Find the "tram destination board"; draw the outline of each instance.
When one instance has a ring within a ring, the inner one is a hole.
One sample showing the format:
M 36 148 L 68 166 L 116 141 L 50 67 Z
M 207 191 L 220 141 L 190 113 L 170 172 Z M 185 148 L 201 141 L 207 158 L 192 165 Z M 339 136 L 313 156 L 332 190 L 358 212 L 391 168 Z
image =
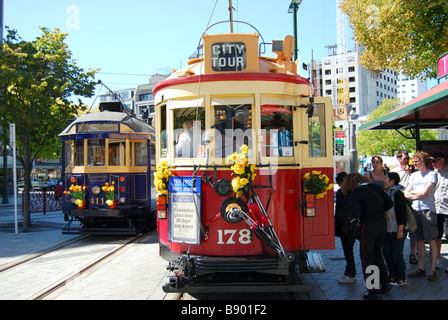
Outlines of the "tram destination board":
M 229 71 L 243 71 L 246 67 L 246 45 L 241 42 L 219 42 L 213 44 L 211 48 L 212 52 L 211 62 L 213 70 L 218 72 Z
M 201 204 L 201 178 L 197 177 L 195 180 L 191 177 L 170 177 L 168 182 L 169 200 L 169 218 L 168 222 L 169 228 L 169 240 L 173 242 L 196 244 L 201 244 L 200 230 Z

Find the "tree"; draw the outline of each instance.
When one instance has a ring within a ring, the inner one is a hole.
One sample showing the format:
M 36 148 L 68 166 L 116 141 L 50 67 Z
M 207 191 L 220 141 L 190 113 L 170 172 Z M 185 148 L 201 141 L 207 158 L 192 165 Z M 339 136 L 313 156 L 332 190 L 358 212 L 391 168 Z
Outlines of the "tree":
M 437 58 L 448 51 L 448 43 L 445 38 L 448 33 L 448 2 L 443 0 L 343 0 L 341 10 L 349 16 L 349 20 L 353 28 L 356 41 L 362 48 L 361 62 L 366 69 L 379 71 L 388 67 L 412 77 L 418 76 L 436 78 Z
M 67 34 L 63 34 L 57 29 L 51 31 L 46 28 L 41 28 L 42 35 L 32 42 L 22 41 L 15 30 L 9 30 L 3 45 L 0 49 L 0 113 L 4 119 L 2 125 L 9 123 L 16 123 L 16 140 L 18 151 L 17 157 L 23 166 L 25 183 L 23 192 L 24 202 L 24 213 L 23 228 L 30 228 L 30 191 L 31 187 L 30 176 L 34 160 L 43 154 L 54 152 L 54 147 L 58 142 L 58 135 L 65 127 L 68 119 L 73 118 L 80 109 L 86 109 L 79 99 L 77 105 L 69 101 L 72 94 L 80 96 L 91 97 L 96 83 L 92 81 L 97 70 L 90 70 L 86 72 L 77 66 L 68 47 L 64 42 Z
M 397 151 L 405 150 L 410 151 L 415 149 L 415 140 L 406 138 L 394 130 L 370 130 L 366 131 L 361 131 L 357 136 L 357 148 L 359 153 L 365 155 L 386 155 L 393 156 L 396 150 Z M 384 99 L 380 106 L 369 114 L 367 122 L 370 122 L 383 116 L 389 113 L 402 104 L 401 100 L 397 98 L 395 99 Z M 421 136 L 422 140 L 438 140 L 438 135 L 436 131 L 432 130 L 421 130 Z

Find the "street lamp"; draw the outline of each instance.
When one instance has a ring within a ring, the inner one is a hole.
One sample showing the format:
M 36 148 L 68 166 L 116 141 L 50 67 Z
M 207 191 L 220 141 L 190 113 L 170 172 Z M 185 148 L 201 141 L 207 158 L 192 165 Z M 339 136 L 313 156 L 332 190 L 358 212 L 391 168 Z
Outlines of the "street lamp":
M 294 21 L 294 36 L 295 40 L 294 55 L 294 60 L 296 61 L 298 58 L 298 45 L 297 26 L 297 13 L 300 3 L 301 5 L 302 0 L 292 0 L 290 5 L 289 8 L 288 13 L 294 13 L 293 17 Z

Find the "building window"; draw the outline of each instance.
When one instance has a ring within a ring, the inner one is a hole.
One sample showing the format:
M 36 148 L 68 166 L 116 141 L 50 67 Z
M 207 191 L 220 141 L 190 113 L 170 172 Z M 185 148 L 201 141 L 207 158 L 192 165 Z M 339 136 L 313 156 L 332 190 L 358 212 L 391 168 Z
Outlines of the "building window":
M 348 69 L 349 72 L 355 72 L 355 67 L 354 66 L 350 66 Z
M 331 69 L 327 69 L 329 70 L 325 70 L 325 75 L 331 75 Z
M 152 93 L 146 93 L 148 94 L 143 94 L 139 95 L 139 101 L 152 100 L 153 98 L 153 97 Z

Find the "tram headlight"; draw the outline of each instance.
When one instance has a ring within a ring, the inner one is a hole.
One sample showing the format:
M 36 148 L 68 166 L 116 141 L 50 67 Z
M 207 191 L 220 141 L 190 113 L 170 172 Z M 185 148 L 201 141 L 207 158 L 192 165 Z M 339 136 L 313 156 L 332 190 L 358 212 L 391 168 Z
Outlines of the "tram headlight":
M 101 191 L 101 190 L 100 186 L 96 185 L 92 187 L 91 190 L 93 194 L 98 195 Z
M 119 201 L 122 203 L 126 202 L 125 201 L 125 198 L 124 197 L 120 197 Z
M 225 199 L 221 205 L 220 212 L 221 210 L 221 216 L 225 221 L 229 223 L 234 224 L 238 223 L 244 220 L 244 213 L 247 213 L 247 207 L 243 200 L 239 198 L 233 197 Z

